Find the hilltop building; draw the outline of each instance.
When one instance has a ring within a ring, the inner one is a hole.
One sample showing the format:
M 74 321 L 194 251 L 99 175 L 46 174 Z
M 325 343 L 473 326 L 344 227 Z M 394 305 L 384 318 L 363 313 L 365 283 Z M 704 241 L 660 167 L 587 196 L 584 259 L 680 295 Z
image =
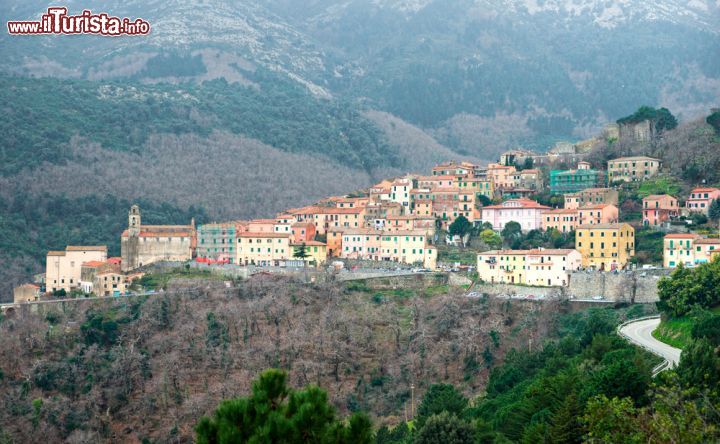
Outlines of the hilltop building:
M 414 230 L 389 232 L 371 229 L 351 229 L 345 230 L 342 234 L 342 248 L 339 256 L 345 258 L 395 262 L 409 264 L 421 264 L 427 268 L 432 269 L 436 268 L 437 254 L 437 249 L 430 244 L 430 240 L 424 230 Z
M 686 202 L 686 206 L 685 207 L 687 212 L 696 212 L 708 215 L 710 206 L 715 199 L 720 199 L 720 189 L 716 188 L 696 188 L 692 190 L 690 195 Z
M 637 156 L 633 157 L 624 157 L 611 160 L 608 161 L 608 183 L 619 181 L 629 182 L 636 181 L 642 181 L 657 176 L 662 164 L 661 160 L 645 156 Z
M 619 206 L 619 194 L 617 190 L 612 188 L 588 188 L 575 193 L 569 193 L 564 195 L 564 208 L 569 209 L 578 208 L 589 205 L 608 204 Z
M 27 283 L 18 286 L 14 288 L 13 295 L 13 303 L 16 304 L 30 302 L 39 300 L 41 295 L 40 290 L 40 286 L 31 283 Z
M 197 227 L 197 240 L 196 257 L 213 261 L 221 262 L 234 263 L 236 256 L 235 251 L 237 240 L 237 235 L 248 229 L 248 222 L 240 221 L 234 221 L 230 222 L 202 224 Z
M 668 221 L 672 218 L 679 216 L 678 200 L 674 197 L 669 195 L 649 195 L 643 199 L 643 224 L 647 226 L 656 226 L 660 225 L 664 222 Z
M 667 268 L 674 268 L 681 264 L 685 266 L 694 266 L 712 261 L 715 257 L 720 257 L 720 239 L 706 238 L 698 234 L 692 233 L 666 234 L 663 243 L 663 265 Z
M 510 199 L 498 205 L 493 205 L 481 208 L 481 221 L 490 223 L 494 230 L 502 230 L 508 222 L 514 221 L 519 223 L 523 231 L 528 231 L 542 228 L 542 213 L 551 208 L 529 199 Z
M 582 267 L 592 267 L 598 270 L 609 271 L 625 267 L 635 254 L 635 232 L 633 227 L 626 223 L 614 223 L 614 224 L 580 225 L 576 228 L 576 249 L 582 254 Z
M 586 162 L 579 162 L 577 169 L 571 170 L 552 170 L 550 174 L 550 190 L 552 194 L 576 193 L 589 188 L 596 188 L 604 183 L 604 175 L 602 171 L 592 169 L 590 164 Z
M 477 269 L 479 278 L 485 282 L 494 283 L 520 284 L 538 286 L 568 286 L 571 272 L 577 270 L 581 267 L 582 257 L 578 251 L 571 249 L 545 249 L 541 248 L 530 250 L 496 250 L 479 253 L 477 259 Z
M 82 266 L 84 262 L 94 261 L 105 262 L 107 259 L 107 246 L 67 246 L 64 251 L 49 251 L 47 255 L 46 264 L 46 288 L 47 292 L 54 292 L 62 289 L 67 292 L 81 288 L 81 282 Z
M 128 214 L 128 228 L 122 233 L 121 238 L 122 271 L 129 271 L 159 261 L 186 261 L 192 259 L 195 248 L 196 235 L 194 221 L 193 219 L 190 225 L 142 225 L 140 209 L 137 205 L 133 205 Z

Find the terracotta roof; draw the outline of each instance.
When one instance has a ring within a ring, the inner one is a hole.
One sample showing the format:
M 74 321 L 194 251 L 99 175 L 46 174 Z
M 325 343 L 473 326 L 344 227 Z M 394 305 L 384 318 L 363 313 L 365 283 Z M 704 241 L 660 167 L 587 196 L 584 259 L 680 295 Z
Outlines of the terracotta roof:
M 673 196 L 666 194 L 660 194 L 658 195 L 649 195 L 642 200 L 646 200 L 650 201 L 654 200 L 659 200 L 667 197 L 675 199 Z
M 720 191 L 720 189 L 716 188 L 708 187 L 704 187 L 706 188 L 695 188 L 691 191 L 691 195 L 693 193 L 710 192 L 713 192 Z
M 102 266 L 106 264 L 106 262 L 100 261 L 88 261 L 82 263 L 82 266 L 89 267 L 97 267 L 95 268 Z
M 289 212 L 291 211 L 296 214 L 301 214 L 305 215 L 312 214 L 316 213 L 320 211 L 320 207 L 316 206 L 308 206 L 288 211 Z
M 141 225 L 140 227 L 141 231 L 145 231 L 149 232 L 154 231 L 170 232 L 173 231 L 185 231 L 192 230 L 194 226 L 188 225 Z
M 567 214 L 576 213 L 579 211 L 576 209 L 572 209 L 558 208 L 560 209 L 555 209 L 547 211 L 545 211 L 541 214 Z
M 249 220 L 249 224 L 272 224 L 276 223 L 276 220 L 274 219 L 255 219 L 250 221 Z
M 693 233 L 675 233 L 671 234 L 668 234 L 663 238 L 668 239 L 689 239 L 700 238 L 700 235 Z
M 139 237 L 192 237 L 192 231 L 146 231 L 144 226 L 142 226 L 142 229 L 139 234 Z M 122 232 L 122 237 L 129 237 L 128 229 Z
M 621 229 L 625 225 L 630 225 L 623 223 L 606 223 L 602 224 L 589 224 L 579 225 L 576 229 Z
M 361 213 L 365 211 L 365 207 L 355 207 L 353 208 L 330 208 L 324 209 L 320 213 L 327 214 L 356 214 Z
M 122 258 L 120 257 L 111 257 L 107 259 L 107 262 L 111 264 L 119 264 L 122 262 Z
M 67 246 L 65 251 L 107 251 L 107 246 Z
M 300 222 L 296 222 L 292 224 L 292 227 L 305 227 L 313 225 L 314 227 L 314 223 L 312 222 L 307 221 L 304 221 Z
M 603 209 L 607 207 L 611 206 L 615 207 L 615 205 L 609 204 L 594 204 L 592 205 L 586 205 L 579 208 L 579 210 L 586 210 Z
M 22 287 L 30 287 L 35 289 L 39 289 L 40 287 L 37 285 L 30 283 L 26 283 L 18 286 L 19 288 Z
M 302 242 L 296 243 L 291 243 L 291 246 L 299 246 L 304 243 L 307 246 L 326 246 L 326 243 L 318 241 L 311 240 L 311 241 Z
M 587 188 L 577 193 L 568 193 L 574 195 L 578 195 L 582 193 L 593 192 L 603 192 L 608 191 L 613 189 L 611 188 L 603 187 L 600 187 L 596 188 Z
M 491 251 L 487 251 L 479 253 L 479 255 L 525 255 L 531 250 L 489 250 Z
M 267 233 L 263 232 L 243 232 L 238 235 L 238 237 L 247 238 L 289 238 L 291 233 L 279 233 L 269 232 Z
M 623 157 L 614 159 L 610 159 L 609 162 L 626 161 L 650 160 L 655 161 L 660 161 L 660 159 L 648 157 L 649 156 L 633 156 L 629 157 Z
M 571 249 L 533 249 L 528 251 L 527 255 L 567 255 L 577 250 Z
M 499 205 L 494 205 L 483 207 L 483 209 L 510 209 L 514 208 L 533 209 L 550 209 L 550 207 L 544 206 L 533 200 L 529 199 L 522 198 L 520 199 L 510 199 L 506 201 Z M 502 205 L 510 202 L 516 202 L 521 205 L 517 207 L 509 206 Z
M 704 238 L 696 241 L 695 244 L 706 245 L 720 245 L 720 239 L 710 238 Z
M 47 256 L 65 256 L 65 251 L 48 251 Z

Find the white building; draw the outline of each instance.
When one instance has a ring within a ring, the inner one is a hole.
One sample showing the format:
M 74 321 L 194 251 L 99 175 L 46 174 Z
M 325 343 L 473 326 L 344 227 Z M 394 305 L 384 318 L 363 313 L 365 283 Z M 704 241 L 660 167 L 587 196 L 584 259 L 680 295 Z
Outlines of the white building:
M 494 230 L 502 230 L 508 222 L 514 221 L 519 223 L 523 231 L 538 229 L 542 228 L 542 213 L 551 208 L 529 199 L 510 199 L 498 205 L 493 205 L 482 208 L 482 214 L 481 219 L 483 223 L 487 222 L 491 224 Z

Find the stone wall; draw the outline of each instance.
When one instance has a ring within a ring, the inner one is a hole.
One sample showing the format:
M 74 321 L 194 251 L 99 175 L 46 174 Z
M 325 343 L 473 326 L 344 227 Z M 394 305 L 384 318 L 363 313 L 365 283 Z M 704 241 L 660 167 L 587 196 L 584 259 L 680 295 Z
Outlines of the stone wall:
M 439 285 L 443 285 L 448 283 L 448 275 L 445 273 L 424 273 L 401 276 L 395 276 L 371 278 L 364 280 L 365 285 L 370 288 L 376 290 L 385 289 L 408 288 L 424 288 L 428 286 Z
M 584 272 L 572 273 L 568 290 L 568 294 L 578 299 L 587 299 L 599 296 L 607 300 L 640 303 L 652 303 L 659 300 L 657 284 L 661 276 L 668 274 L 669 270 L 637 270 L 639 271 L 612 273 Z
M 669 270 L 643 270 L 623 273 L 577 272 L 571 274 L 569 287 L 537 287 L 503 284 L 478 283 L 473 287 L 473 291 L 486 294 L 505 297 L 514 296 L 544 296 L 548 298 L 560 298 L 591 299 L 599 297 L 607 301 L 638 303 L 653 303 L 659 301 L 657 286 L 660 277 L 669 273 Z
M 539 287 L 504 284 L 478 283 L 473 287 L 473 291 L 486 294 L 493 296 L 509 297 L 514 296 L 535 296 L 533 297 L 543 296 L 546 298 L 559 298 L 566 297 L 566 289 L 559 287 Z

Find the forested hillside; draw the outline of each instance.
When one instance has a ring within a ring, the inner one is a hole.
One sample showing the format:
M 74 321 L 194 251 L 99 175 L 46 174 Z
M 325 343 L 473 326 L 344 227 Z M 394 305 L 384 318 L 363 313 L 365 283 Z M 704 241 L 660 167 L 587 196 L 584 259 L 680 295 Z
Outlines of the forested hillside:
M 1 257 L 6 266 L 0 267 L 0 300 L 10 300 L 12 286 L 28 281 L 33 273 L 44 271 L 45 251 L 71 244 L 107 244 L 115 255 L 129 205 L 139 202 L 150 211 L 161 209 L 157 222 L 187 223 L 192 216 L 209 221 L 272 216 L 283 209 L 308 204 L 328 195 L 343 194 L 370 185 L 376 179 L 410 171 L 421 171 L 442 160 L 461 157 L 418 129 L 395 118 L 392 127 L 383 125 L 388 119 L 372 120 L 356 102 L 317 98 L 300 85 L 267 70 L 258 69 L 245 74 L 256 83 L 249 85 L 218 80 L 202 83 L 144 85 L 139 83 L 97 82 L 0 76 L 0 99 L 4 117 L 0 123 L 0 215 Z M 401 126 L 408 137 L 394 135 Z M 64 208 L 60 212 L 45 208 Z
M 469 397 L 482 392 L 490 370 L 512 348 L 525 348 L 531 336 L 537 345 L 553 332 L 557 313 L 570 308 L 553 303 L 542 304 L 463 298 L 464 289 L 443 285 L 411 286 L 398 290 L 372 290 L 364 286 L 335 284 L 306 285 L 284 278 L 258 276 L 240 284 L 238 289 L 228 292 L 222 282 L 211 278 L 187 280 L 180 272 L 166 287 L 181 292 L 145 299 L 130 298 L 116 301 L 91 301 L 0 322 L 0 436 L 44 441 L 97 442 L 148 439 L 152 442 L 188 441 L 200 416 L 210 413 L 221 399 L 247 394 L 251 380 L 267 367 L 287 368 L 293 388 L 315 383 L 329 390 L 331 402 L 341 412 L 367 411 L 378 425 L 399 423 L 411 398 L 411 383 L 415 383 L 417 397 L 435 380 L 454 384 Z M 144 281 L 148 283 L 168 280 L 162 275 Z

